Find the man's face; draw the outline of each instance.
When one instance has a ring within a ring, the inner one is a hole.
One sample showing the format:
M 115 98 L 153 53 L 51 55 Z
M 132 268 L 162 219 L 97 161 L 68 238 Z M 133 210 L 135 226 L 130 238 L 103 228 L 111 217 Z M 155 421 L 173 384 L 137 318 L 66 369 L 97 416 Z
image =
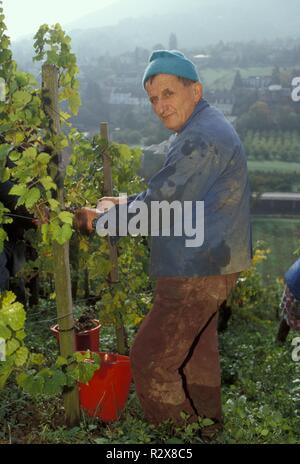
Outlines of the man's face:
M 146 88 L 153 110 L 167 128 L 176 132 L 178 132 L 190 117 L 195 107 L 201 98 L 202 96 L 202 85 L 198 82 L 186 87 L 176 76 L 167 74 L 158 74 L 150 83 L 150 79 L 146 84 Z

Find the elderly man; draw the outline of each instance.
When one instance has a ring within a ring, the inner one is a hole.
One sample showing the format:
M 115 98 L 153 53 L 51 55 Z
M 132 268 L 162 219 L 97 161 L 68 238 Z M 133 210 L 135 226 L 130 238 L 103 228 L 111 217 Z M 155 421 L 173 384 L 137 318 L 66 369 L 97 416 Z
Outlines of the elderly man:
M 130 354 L 136 390 L 147 419 L 156 424 L 168 419 L 180 424 L 183 420 L 181 412 L 187 413 L 190 421 L 195 421 L 199 416 L 209 418 L 220 424 L 222 419 L 221 404 L 221 382 L 217 333 L 218 310 L 234 286 L 239 272 L 249 267 L 251 258 L 251 244 L 249 212 L 249 187 L 246 160 L 241 142 L 233 127 L 216 108 L 210 106 L 202 96 L 202 88 L 195 65 L 179 51 L 162 50 L 153 52 L 143 78 L 143 84 L 155 113 L 166 127 L 173 132 L 165 165 L 149 181 L 147 191 L 128 199 L 128 213 L 137 201 L 142 201 L 148 206 L 157 201 L 177 202 L 192 202 L 195 211 L 197 202 L 204 201 L 204 242 L 199 246 L 186 246 L 186 235 L 152 236 L 150 274 L 157 278 L 153 307 L 143 322 L 137 334 Z M 91 230 L 93 220 L 97 214 L 97 210 L 86 210 L 84 214 L 87 229 Z M 119 199 L 103 198 L 99 205 L 100 209 L 106 208 L 108 201 L 118 204 Z

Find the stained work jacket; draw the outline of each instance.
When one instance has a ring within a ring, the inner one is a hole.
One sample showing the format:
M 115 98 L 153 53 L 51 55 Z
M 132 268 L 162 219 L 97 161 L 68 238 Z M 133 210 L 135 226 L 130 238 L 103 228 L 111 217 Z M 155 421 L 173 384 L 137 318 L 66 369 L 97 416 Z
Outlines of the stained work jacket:
M 129 199 L 129 214 L 135 200 L 146 202 L 150 210 L 152 201 L 165 201 L 193 202 L 192 212 L 196 211 L 195 205 L 197 201 L 204 201 L 204 241 L 200 247 L 186 247 L 187 236 L 155 236 L 151 236 L 151 251 L 150 276 L 203 276 L 228 274 L 245 270 L 250 266 L 251 257 L 250 192 L 246 158 L 242 144 L 235 130 L 220 111 L 210 105 L 202 98 L 189 119 L 179 132 L 171 137 L 168 152 L 163 167 L 149 179 L 147 190 Z M 193 225 L 197 224 L 193 215 Z

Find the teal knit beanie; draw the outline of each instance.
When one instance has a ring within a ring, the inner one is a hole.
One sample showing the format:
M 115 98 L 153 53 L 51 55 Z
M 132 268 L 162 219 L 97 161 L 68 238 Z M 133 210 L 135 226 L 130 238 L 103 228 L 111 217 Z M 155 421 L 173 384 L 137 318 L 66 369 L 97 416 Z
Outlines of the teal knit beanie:
M 148 79 L 152 76 L 159 74 L 169 74 L 189 79 L 193 81 L 200 81 L 199 76 L 197 70 L 195 66 L 184 54 L 179 51 L 175 50 L 155 50 L 151 55 L 149 59 L 149 63 L 145 71 L 142 82 L 144 88 Z

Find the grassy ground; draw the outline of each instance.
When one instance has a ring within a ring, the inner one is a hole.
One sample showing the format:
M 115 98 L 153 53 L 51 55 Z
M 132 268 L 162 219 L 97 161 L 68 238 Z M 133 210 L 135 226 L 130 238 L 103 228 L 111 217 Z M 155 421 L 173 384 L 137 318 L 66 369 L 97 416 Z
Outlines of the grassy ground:
M 212 90 L 215 89 L 223 89 L 225 88 L 230 89 L 233 83 L 236 72 L 238 68 L 225 69 L 223 68 L 203 68 L 200 72 L 200 76 L 204 86 Z M 242 77 L 244 78 L 255 75 L 256 76 L 263 76 L 272 74 L 272 67 L 252 67 L 250 68 L 239 68 Z
M 257 301 L 251 310 L 246 307 L 235 312 L 230 322 L 228 330 L 220 336 L 220 349 L 222 357 L 223 385 L 224 431 L 217 436 L 214 442 L 219 443 L 300 443 L 300 363 L 293 362 L 291 356 L 292 348 L 290 342 L 295 334 L 291 334 L 284 348 L 273 344 L 277 326 L 274 307 L 261 307 Z M 198 424 L 177 428 L 168 423 L 155 428 L 146 422 L 132 387 L 126 409 L 118 422 L 106 425 L 90 418 L 84 417 L 79 427 L 69 430 L 64 427 L 62 399 L 58 398 L 50 399 L 40 397 L 33 399 L 22 393 L 11 382 L 0 395 L 0 443 L 96 443 L 100 444 L 139 443 L 203 443 L 199 437 L 200 425 Z M 57 352 L 56 342 L 49 333 L 48 326 L 35 323 L 41 318 L 29 317 L 31 321 L 27 328 L 29 334 L 28 344 L 31 348 L 46 353 L 54 358 Z M 113 333 L 107 329 L 102 332 L 101 339 L 102 349 L 110 351 L 114 349 Z

